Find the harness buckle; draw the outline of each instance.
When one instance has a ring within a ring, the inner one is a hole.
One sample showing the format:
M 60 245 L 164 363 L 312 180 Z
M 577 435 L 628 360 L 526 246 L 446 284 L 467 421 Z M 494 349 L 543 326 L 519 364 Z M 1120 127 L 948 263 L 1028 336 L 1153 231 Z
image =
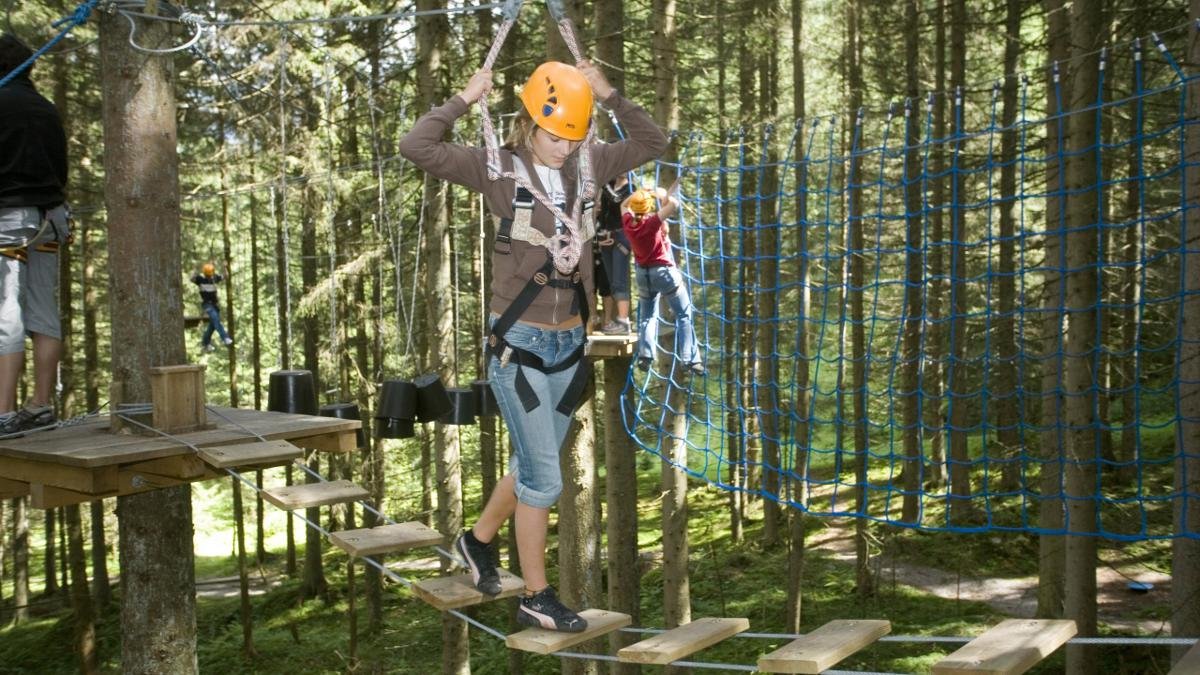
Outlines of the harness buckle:
M 540 286 L 544 286 L 548 283 L 549 279 L 548 275 L 543 272 L 539 272 L 535 273 L 533 277 L 533 281 Z

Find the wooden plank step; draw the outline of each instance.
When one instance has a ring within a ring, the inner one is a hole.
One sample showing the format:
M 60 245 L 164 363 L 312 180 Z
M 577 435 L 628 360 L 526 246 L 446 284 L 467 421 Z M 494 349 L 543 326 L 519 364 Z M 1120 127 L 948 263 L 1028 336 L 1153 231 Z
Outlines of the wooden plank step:
M 1078 631 L 1073 620 L 1053 620 L 1009 619 L 988 630 L 936 664 L 932 670 L 933 675 L 974 675 L 978 673 L 988 673 L 994 675 L 1017 675 L 1026 671 L 1067 642 Z
M 1197 642 L 1174 666 L 1167 675 L 1194 675 L 1200 672 L 1200 642 Z
M 622 662 L 645 664 L 665 665 L 708 647 L 749 628 L 749 621 L 745 618 L 701 618 L 620 649 L 618 653 L 618 660 Z
M 285 440 L 273 440 L 231 445 L 220 445 L 199 448 L 198 455 L 203 461 L 213 467 L 220 469 L 245 466 L 262 466 L 283 463 L 301 457 L 302 450 Z
M 423 600 L 437 609 L 444 611 L 483 603 L 519 595 L 524 590 L 524 583 L 522 579 L 503 569 L 499 569 L 501 592 L 494 596 L 486 595 L 475 589 L 469 574 L 431 578 L 417 582 L 413 586 L 413 591 Z
M 891 631 L 890 620 L 833 620 L 786 645 L 758 659 L 757 666 L 760 671 L 775 673 L 798 673 L 814 675 L 823 672 L 850 655 L 864 648 Z
M 440 533 L 419 522 L 407 522 L 369 528 L 332 532 L 329 537 L 331 542 L 352 556 L 362 557 L 406 550 L 419 547 L 443 544 L 444 538 Z
M 588 623 L 587 629 L 579 633 L 566 633 L 537 628 L 529 628 L 506 637 L 506 644 L 509 648 L 541 654 L 549 654 L 566 649 L 629 625 L 632 621 L 630 615 L 598 609 L 586 609 L 579 613 Z
M 263 490 L 263 497 L 279 508 L 288 511 L 299 509 L 343 503 L 368 498 L 368 492 L 363 488 L 345 480 L 288 486 Z

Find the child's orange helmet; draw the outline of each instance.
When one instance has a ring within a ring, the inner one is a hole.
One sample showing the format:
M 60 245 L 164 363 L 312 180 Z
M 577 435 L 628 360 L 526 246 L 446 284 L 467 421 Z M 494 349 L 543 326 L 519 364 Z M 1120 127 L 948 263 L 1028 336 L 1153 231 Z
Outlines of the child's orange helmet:
M 541 64 L 533 73 L 521 92 L 520 96 L 526 110 L 539 127 L 561 138 L 573 141 L 579 141 L 585 138 L 589 127 L 593 104 L 593 95 L 590 85 L 578 69 L 565 63 L 551 61 Z
M 203 264 L 202 269 L 202 273 L 206 276 L 213 276 L 216 270 L 214 263 L 208 262 Z
M 629 200 L 629 208 L 634 214 L 644 215 L 652 211 L 655 205 L 655 195 L 649 190 L 643 188 L 635 191 L 631 196 Z

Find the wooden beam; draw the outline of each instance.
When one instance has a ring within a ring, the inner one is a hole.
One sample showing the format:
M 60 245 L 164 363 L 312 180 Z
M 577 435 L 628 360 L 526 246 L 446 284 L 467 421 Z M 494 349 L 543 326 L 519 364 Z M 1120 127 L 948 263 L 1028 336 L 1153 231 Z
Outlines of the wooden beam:
M 1174 665 L 1167 675 L 1194 675 L 1200 672 L 1200 640 Z
M 247 467 L 264 467 L 284 464 L 303 455 L 302 451 L 290 442 L 282 440 L 258 441 L 248 443 L 201 447 L 198 452 L 199 458 L 209 465 L 218 468 Z
M 530 628 L 508 636 L 505 644 L 510 648 L 541 654 L 549 654 L 566 649 L 629 625 L 632 621 L 630 615 L 598 609 L 586 609 L 578 614 L 588 622 L 588 627 L 581 633 L 565 633 L 539 628 Z
M 620 649 L 618 653 L 618 660 L 622 662 L 659 665 L 665 665 L 706 648 L 738 633 L 749 629 L 749 621 L 745 618 L 701 618 Z
M 292 510 L 344 503 L 368 498 L 369 494 L 365 489 L 346 480 L 337 480 L 324 482 L 280 487 L 264 490 L 262 493 L 265 499 L 281 509 L 290 511 Z
M 351 556 L 362 557 L 402 551 L 425 546 L 439 545 L 444 543 L 444 537 L 437 531 L 419 522 L 406 522 L 375 527 L 330 533 L 329 540 Z
M 757 664 L 759 671 L 775 673 L 800 673 L 813 675 L 823 672 L 850 655 L 864 648 L 891 631 L 890 620 L 834 620 L 780 648 L 759 658 Z
M 30 494 L 30 484 L 26 482 L 12 480 L 5 478 L 0 478 L 0 499 L 3 499 L 26 496 Z
M 502 591 L 495 596 L 486 595 L 475 589 L 469 574 L 439 577 L 418 581 L 411 588 L 418 597 L 435 608 L 443 611 L 470 606 L 518 595 L 524 590 L 524 583 L 522 579 L 503 569 L 498 569 Z
M 118 474 L 119 484 L 118 489 L 101 493 L 88 493 L 64 489 L 49 485 L 35 483 L 31 485 L 31 494 L 33 506 L 40 509 L 46 509 L 75 504 L 87 503 L 98 499 L 123 496 L 194 482 L 216 479 L 227 475 L 222 471 L 216 471 L 209 469 L 203 475 L 187 479 L 133 470 L 123 470 Z
M 189 451 L 189 454 L 173 456 L 139 462 L 122 466 L 120 470 L 124 472 L 141 472 L 176 478 L 182 480 L 189 480 L 198 479 L 211 474 L 210 470 L 201 459 Z
M 1018 675 L 1025 672 L 1068 641 L 1077 631 L 1074 620 L 1051 620 L 1009 619 L 988 630 L 933 666 L 932 675 L 976 675 L 983 672 L 992 675 Z
M 357 428 L 350 430 L 319 434 L 310 436 L 289 438 L 295 445 L 305 448 L 328 452 L 350 452 L 358 449 L 357 438 Z
M 112 466 L 85 468 L 58 464 L 51 461 L 38 461 L 9 457 L 0 457 L 0 474 L 11 479 L 31 483 L 38 483 L 86 493 L 96 493 L 115 492 L 118 487 L 118 467 Z

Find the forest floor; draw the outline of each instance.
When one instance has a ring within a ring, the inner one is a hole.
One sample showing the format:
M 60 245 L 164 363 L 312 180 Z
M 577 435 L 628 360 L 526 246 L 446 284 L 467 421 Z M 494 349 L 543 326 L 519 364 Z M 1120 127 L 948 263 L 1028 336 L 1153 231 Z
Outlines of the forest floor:
M 980 576 L 919 564 L 884 553 L 877 558 L 875 566 L 879 584 L 900 583 L 945 599 L 982 602 L 1007 615 L 1018 618 L 1034 617 L 1037 606 L 1038 577 L 1034 576 L 1009 577 L 995 576 Z M 1169 610 L 1171 576 L 1144 568 L 1127 572 L 1118 569 L 1119 562 L 1100 552 L 1101 563 L 1097 568 L 1098 621 L 1115 632 L 1142 635 L 1169 635 L 1169 623 L 1157 618 L 1146 618 Z M 822 518 L 823 529 L 809 533 L 806 540 L 809 546 L 820 549 L 836 560 L 852 566 L 855 562 L 854 523 L 851 519 Z M 1154 585 L 1148 592 L 1135 592 L 1127 586 L 1133 580 Z

